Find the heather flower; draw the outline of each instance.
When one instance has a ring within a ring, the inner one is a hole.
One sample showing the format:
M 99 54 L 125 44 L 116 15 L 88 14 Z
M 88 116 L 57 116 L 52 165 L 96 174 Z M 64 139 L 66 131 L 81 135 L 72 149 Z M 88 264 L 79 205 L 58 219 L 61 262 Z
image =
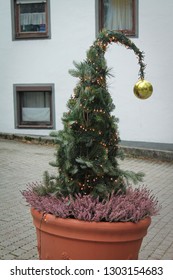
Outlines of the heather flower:
M 51 214 L 61 218 L 72 218 L 80 220 L 89 221 L 93 221 L 97 222 L 101 221 L 112 222 L 128 222 L 126 221 L 136 222 L 148 216 L 153 216 L 157 214 L 160 210 L 160 206 L 157 200 L 150 190 L 145 187 L 137 188 L 128 187 L 125 194 L 121 193 L 117 194 L 113 193 L 106 199 L 99 201 L 99 198 L 94 198 L 91 194 L 87 195 L 83 195 L 79 194 L 74 198 L 71 196 L 58 198 L 53 195 L 49 195 L 41 196 L 34 191 L 35 184 L 31 184 L 29 188 L 22 193 L 26 200 L 29 205 L 39 211 Z

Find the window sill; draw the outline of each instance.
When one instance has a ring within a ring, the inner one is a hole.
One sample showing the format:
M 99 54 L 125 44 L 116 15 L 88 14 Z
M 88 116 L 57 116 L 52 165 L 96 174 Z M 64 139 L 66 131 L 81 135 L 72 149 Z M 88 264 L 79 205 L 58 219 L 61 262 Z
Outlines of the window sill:
M 15 35 L 15 39 L 17 40 L 22 39 L 48 39 L 51 37 L 46 33 L 26 33 L 28 34 L 23 33 L 19 33 Z
M 24 128 L 31 129 L 53 129 L 53 125 L 18 125 L 17 128 L 24 129 Z

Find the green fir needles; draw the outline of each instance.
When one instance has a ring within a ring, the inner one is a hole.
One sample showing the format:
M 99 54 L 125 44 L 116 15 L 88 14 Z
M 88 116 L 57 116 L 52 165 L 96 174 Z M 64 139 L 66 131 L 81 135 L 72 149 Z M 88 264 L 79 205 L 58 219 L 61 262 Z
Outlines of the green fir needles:
M 143 62 L 143 54 L 126 36 L 121 33 L 105 30 L 98 35 L 98 37 L 88 51 L 86 60 L 80 63 L 74 63 L 76 70 L 70 70 L 71 75 L 79 79 L 72 95 L 67 104 L 68 112 L 64 113 L 62 119 L 64 128 L 56 134 L 56 140 L 58 144 L 56 155 L 56 161 L 53 165 L 57 167 L 59 173 L 56 179 L 52 179 L 48 177 L 51 183 L 49 189 L 53 189 L 57 196 L 65 196 L 86 195 L 90 194 L 101 199 L 103 199 L 110 194 L 119 192 L 124 193 L 130 179 L 135 183 L 142 180 L 143 173 L 135 173 L 131 171 L 124 171 L 120 169 L 117 159 L 122 156 L 119 146 L 118 119 L 111 114 L 115 107 L 112 99 L 108 90 L 107 81 L 107 77 L 111 75 L 104 56 L 108 45 L 112 43 L 119 43 L 130 49 L 132 49 L 136 55 L 140 66 L 139 75 L 142 80 L 144 77 L 144 70 L 145 66 Z M 45 183 L 49 186 L 49 181 Z

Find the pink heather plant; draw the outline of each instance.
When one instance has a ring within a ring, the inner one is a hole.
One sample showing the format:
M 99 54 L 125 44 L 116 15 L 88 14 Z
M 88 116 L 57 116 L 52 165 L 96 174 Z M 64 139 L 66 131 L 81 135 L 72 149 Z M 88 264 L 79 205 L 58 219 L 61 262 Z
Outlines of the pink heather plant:
M 87 221 L 93 221 L 97 222 L 101 221 L 110 222 L 125 222 L 130 221 L 135 223 L 144 218 L 148 216 L 152 216 L 157 214 L 160 209 L 157 199 L 153 196 L 151 191 L 149 191 L 146 187 L 136 188 L 128 187 L 125 194 L 121 193 L 117 194 L 111 194 L 109 198 L 99 201 L 99 198 L 95 198 L 89 194 L 90 195 L 84 195 L 78 194 L 74 199 L 72 196 L 66 197 L 57 198 L 52 195 L 39 196 L 34 190 L 36 185 L 31 184 L 29 188 L 22 192 L 23 195 L 30 206 L 40 211 L 51 214 L 61 218 L 72 218 Z

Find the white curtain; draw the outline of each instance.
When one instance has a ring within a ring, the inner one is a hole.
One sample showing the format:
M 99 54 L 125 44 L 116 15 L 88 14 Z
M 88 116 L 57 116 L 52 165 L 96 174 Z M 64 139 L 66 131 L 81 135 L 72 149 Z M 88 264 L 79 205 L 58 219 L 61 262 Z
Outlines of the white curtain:
M 50 121 L 50 94 L 47 92 L 25 92 L 23 96 L 22 103 L 22 120 L 25 121 Z
M 20 17 L 20 25 L 28 25 L 32 24 L 35 25 L 46 24 L 46 17 L 45 13 L 24 13 L 22 14 L 21 12 Z
M 50 119 L 50 108 L 27 108 L 23 107 L 22 110 L 22 121 L 39 121 L 43 122 L 44 121 L 48 121 L 49 123 Z
M 110 30 L 131 30 L 132 28 L 132 0 L 109 0 L 107 4 L 108 4 L 107 8 L 107 12 L 105 15 L 105 27 Z

